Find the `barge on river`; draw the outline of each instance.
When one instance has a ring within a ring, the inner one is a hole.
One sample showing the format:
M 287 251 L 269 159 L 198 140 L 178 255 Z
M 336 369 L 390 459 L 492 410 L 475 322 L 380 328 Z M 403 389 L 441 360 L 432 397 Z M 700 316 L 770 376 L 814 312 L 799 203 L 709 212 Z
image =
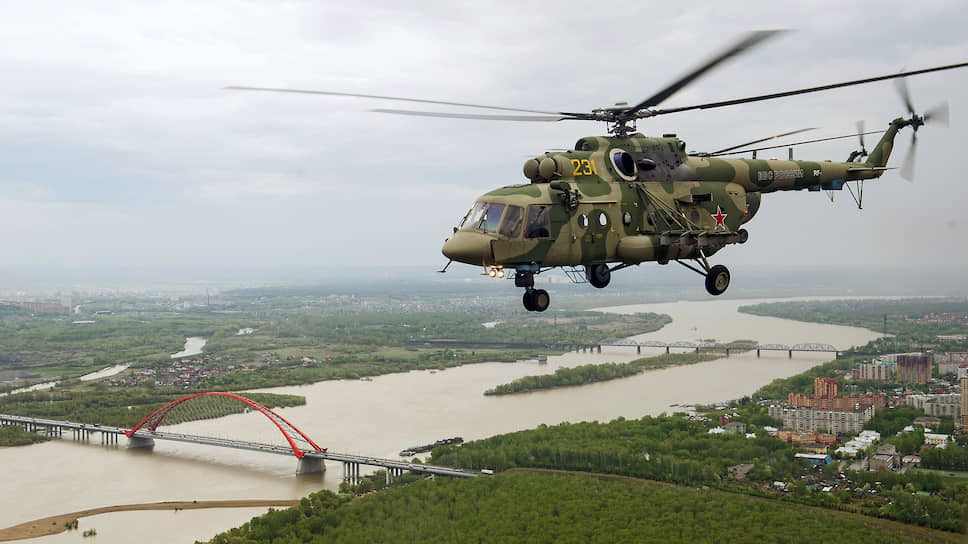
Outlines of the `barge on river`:
M 462 437 L 454 437 L 445 439 L 439 440 L 431 444 L 410 447 L 403 450 L 398 454 L 401 456 L 413 456 L 421 453 L 425 453 L 430 451 L 436 447 L 440 446 L 456 444 L 462 444 L 464 440 Z

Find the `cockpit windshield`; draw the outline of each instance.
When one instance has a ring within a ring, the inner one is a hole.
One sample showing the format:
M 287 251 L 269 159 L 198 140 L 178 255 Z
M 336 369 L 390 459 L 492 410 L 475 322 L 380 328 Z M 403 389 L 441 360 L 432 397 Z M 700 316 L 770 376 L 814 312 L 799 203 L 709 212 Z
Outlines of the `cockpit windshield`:
M 498 233 L 509 238 L 516 238 L 520 236 L 524 222 L 524 208 L 517 206 L 498 203 L 476 202 L 460 224 L 459 229 L 464 230 L 478 230 L 487 233 Z
M 471 208 L 458 228 L 467 230 L 471 229 L 475 229 L 479 226 L 482 214 L 483 214 L 486 204 L 485 202 L 476 202 L 472 208 Z
M 487 205 L 483 220 L 481 221 L 480 228 L 483 232 L 490 233 L 497 232 L 500 220 L 503 214 L 505 208 L 504 204 L 491 203 Z

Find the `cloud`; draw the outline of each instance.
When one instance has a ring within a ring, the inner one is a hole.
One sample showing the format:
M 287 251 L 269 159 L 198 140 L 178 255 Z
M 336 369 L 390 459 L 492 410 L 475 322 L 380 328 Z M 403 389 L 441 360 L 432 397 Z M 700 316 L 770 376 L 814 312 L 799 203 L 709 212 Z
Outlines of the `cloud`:
M 223 91 L 225 85 L 287 86 L 582 112 L 620 100 L 641 101 L 753 26 L 796 30 L 722 66 L 667 100 L 667 106 L 684 105 L 790 89 L 968 59 L 967 11 L 939 0 L 920 3 L 915 11 L 906 2 L 814 2 L 798 5 L 751 2 L 698 6 L 562 2 L 516 3 L 435 2 L 277 3 L 216 1 L 145 4 L 34 2 L 7 6 L 0 50 L 0 207 L 6 263 L 59 263 L 51 255 L 121 266 L 213 259 L 243 267 L 256 262 L 321 264 L 338 259 L 369 264 L 417 262 L 438 263 L 440 244 L 477 195 L 499 186 L 525 182 L 520 169 L 525 159 L 606 129 L 597 123 L 489 123 L 391 116 L 368 111 L 389 104 L 361 99 Z M 923 128 L 916 186 L 903 184 L 893 172 L 868 187 L 866 209 L 861 213 L 842 200 L 832 207 L 815 194 L 769 195 L 750 228 L 751 244 L 724 250 L 721 258 L 746 262 L 895 261 L 898 255 L 930 254 L 949 266 L 968 264 L 968 257 L 952 250 L 951 236 L 923 237 L 941 199 L 949 216 L 968 205 L 968 188 L 957 182 L 959 157 L 968 135 L 968 106 L 954 90 L 968 86 L 968 73 L 950 72 L 914 78 L 909 82 L 918 107 L 927 108 L 948 97 L 952 102 L 952 129 Z M 891 84 L 885 83 L 765 103 L 661 117 L 638 124 L 646 134 L 677 133 L 695 150 L 708 150 L 807 126 L 821 126 L 818 137 L 850 133 L 857 118 L 877 129 L 904 112 Z M 857 144 L 847 140 L 796 149 L 796 157 L 842 160 Z M 907 149 L 903 134 L 893 162 L 899 164 Z

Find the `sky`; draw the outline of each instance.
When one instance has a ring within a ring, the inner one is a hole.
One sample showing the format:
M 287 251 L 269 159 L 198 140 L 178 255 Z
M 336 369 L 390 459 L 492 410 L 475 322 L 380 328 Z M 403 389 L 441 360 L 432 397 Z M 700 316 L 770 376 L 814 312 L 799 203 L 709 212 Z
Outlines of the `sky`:
M 0 2 L 0 270 L 95 268 L 250 268 L 442 266 L 441 244 L 478 195 L 501 186 L 527 182 L 520 170 L 526 159 L 552 149 L 570 148 L 579 137 L 604 133 L 606 126 L 596 122 L 515 123 L 391 116 L 369 110 L 402 105 L 366 99 L 223 90 L 230 85 L 285 87 L 400 96 L 561 111 L 586 111 L 622 100 L 634 103 L 654 93 L 750 30 L 780 28 L 792 30 L 712 71 L 662 104 L 671 107 L 774 92 L 968 60 L 968 8 L 951 1 L 799 2 L 630 3 L 626 2 L 260 2 Z M 713 260 L 728 265 L 911 265 L 962 268 L 968 265 L 964 244 L 968 195 L 963 157 L 968 138 L 968 69 L 916 76 L 908 81 L 915 104 L 922 111 L 949 100 L 951 127 L 929 125 L 920 130 L 915 183 L 903 181 L 895 170 L 866 185 L 864 210 L 858 210 L 845 191 L 832 203 L 821 193 L 766 194 L 759 214 L 748 226 L 750 243 L 725 249 Z M 676 132 L 692 151 L 711 150 L 803 127 L 820 127 L 809 138 L 850 134 L 860 119 L 873 131 L 906 112 L 892 82 L 880 82 L 855 88 L 640 121 L 637 129 L 648 135 Z M 857 143 L 845 140 L 796 148 L 795 158 L 844 160 Z M 898 137 L 891 164 L 899 167 L 908 151 L 909 128 Z

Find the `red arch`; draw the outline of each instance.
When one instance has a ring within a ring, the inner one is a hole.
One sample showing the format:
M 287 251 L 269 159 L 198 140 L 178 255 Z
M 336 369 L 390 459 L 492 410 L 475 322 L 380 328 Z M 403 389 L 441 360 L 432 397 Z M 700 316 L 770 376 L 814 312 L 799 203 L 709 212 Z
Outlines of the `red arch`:
M 297 445 L 296 441 L 304 442 L 319 452 L 325 452 L 326 448 L 321 448 L 317 445 L 305 434 L 282 417 L 263 405 L 250 399 L 230 393 L 222 392 L 205 392 L 189 395 L 171 402 L 154 412 L 133 428 L 125 433 L 129 438 L 142 427 L 147 425 L 147 430 L 154 431 L 164 418 L 175 406 L 192 399 L 204 396 L 221 396 L 238 400 L 259 411 L 274 423 L 287 440 L 297 458 L 302 458 L 309 450 L 303 450 Z

